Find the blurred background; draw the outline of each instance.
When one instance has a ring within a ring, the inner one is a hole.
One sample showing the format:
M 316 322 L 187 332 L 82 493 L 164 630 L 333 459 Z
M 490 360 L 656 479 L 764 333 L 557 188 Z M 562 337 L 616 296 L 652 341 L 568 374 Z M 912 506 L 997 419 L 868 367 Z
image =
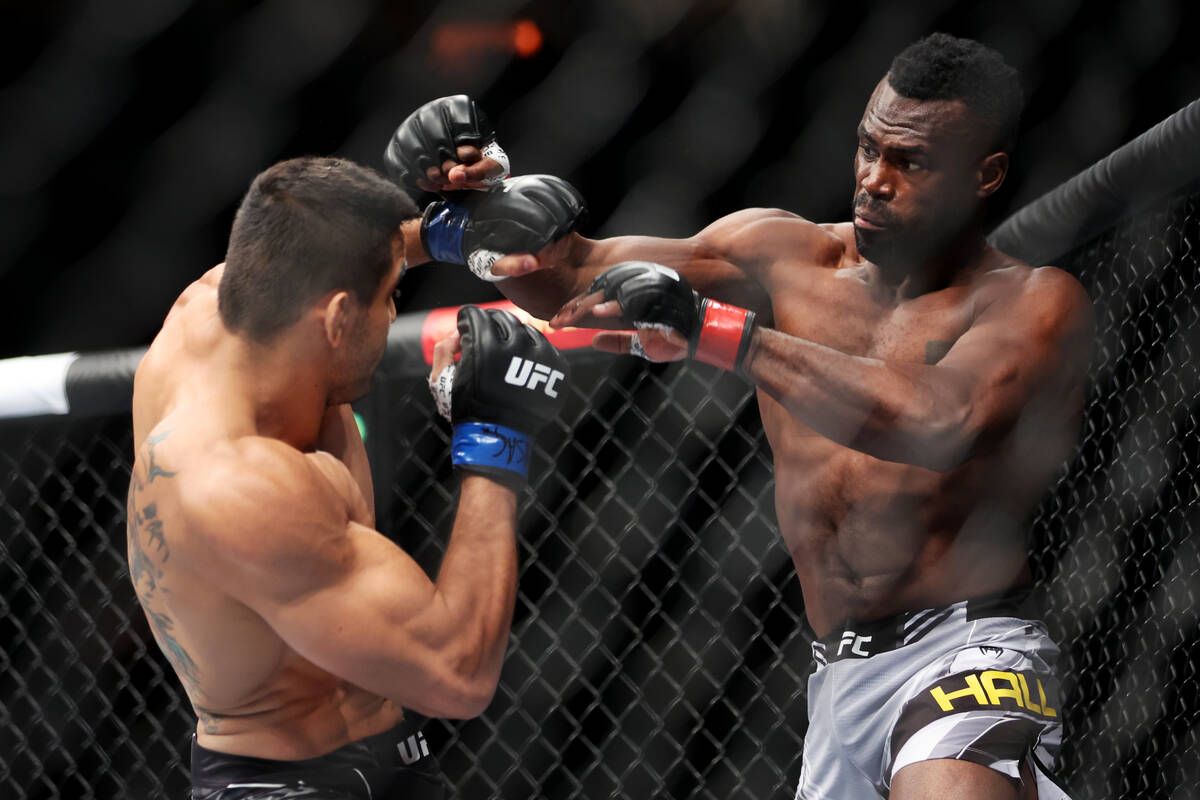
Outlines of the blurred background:
M 564 176 L 583 190 L 592 210 L 585 234 L 688 235 L 715 217 L 746 206 L 781 206 L 822 222 L 848 216 L 855 126 L 871 89 L 899 48 L 935 29 L 973 37 L 999 49 L 1022 74 L 1030 103 L 1009 183 L 993 207 L 994 222 L 1200 95 L 1200 67 L 1189 32 L 1200 24 L 1200 4 L 1183 0 L 1147 0 L 1105 4 L 1078 0 L 930 0 L 922 3 L 815 0 L 619 0 L 571 2 L 337 0 L 48 0 L 3 3 L 0 55 L 0 295 L 7 303 L 0 325 L 0 357 L 147 344 L 178 291 L 222 258 L 233 211 L 254 174 L 278 160 L 304 154 L 337 154 L 378 168 L 389 133 L 416 105 L 445 94 L 468 92 L 491 114 L 517 173 L 546 172 Z M 415 270 L 406 281 L 403 311 L 499 297 L 458 269 Z
M 1050 0 L 874 2 L 819 0 L 666 0 L 435 2 L 367 0 L 113 0 L 0 3 L 0 357 L 147 345 L 179 290 L 222 259 L 234 209 L 255 174 L 281 158 L 334 153 L 378 168 L 390 133 L 417 105 L 446 94 L 468 92 L 491 114 L 517 173 L 554 172 L 577 184 L 592 206 L 585 234 L 689 235 L 714 218 L 746 206 L 780 206 L 824 222 L 848 217 L 855 127 L 871 90 L 900 48 L 935 29 L 977 38 L 999 49 L 1022 73 L 1029 103 L 1009 180 L 990 211 L 994 223 L 1200 96 L 1199 3 L 1177 0 L 1113 3 Z M 798 777 L 811 632 L 800 617 L 804 604 L 773 515 L 771 462 L 751 389 L 734 375 L 700 365 L 658 365 L 573 351 L 569 406 L 538 444 L 536 478 L 521 518 L 522 573 L 512 641 L 497 699 L 484 717 L 461 725 L 431 721 L 425 730 L 462 798 L 790 797 Z M 1200 432 L 1200 182 L 1186 183 L 1062 255 L 1096 301 L 1098 335 L 1083 440 L 1031 521 L 1030 554 L 1049 628 L 1063 648 L 1065 746 L 1059 766 L 1075 798 L 1195 800 L 1200 792 Z M 0 795 L 32 800 L 184 797 L 187 748 L 196 721 L 134 601 L 125 560 L 125 501 L 132 447 L 126 397 L 112 407 L 0 423 Z M 430 569 L 437 565 L 454 500 L 446 429 L 435 424 L 414 336 L 408 336 L 364 400 L 381 526 Z M 460 267 L 436 266 L 408 274 L 400 313 L 499 296 Z M 111 363 L 93 382 L 122 384 Z

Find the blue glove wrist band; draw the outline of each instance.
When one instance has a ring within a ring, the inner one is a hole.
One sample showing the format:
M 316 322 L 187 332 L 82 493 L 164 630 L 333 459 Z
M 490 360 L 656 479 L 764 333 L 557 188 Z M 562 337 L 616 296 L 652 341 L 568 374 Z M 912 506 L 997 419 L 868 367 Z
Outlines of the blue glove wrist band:
M 531 443 L 527 435 L 507 427 L 493 423 L 473 422 L 463 422 L 454 425 L 452 447 L 452 463 L 456 466 L 492 467 L 511 471 L 527 478 Z
M 469 213 L 467 209 L 449 201 L 443 201 L 431 216 L 427 216 L 425 222 L 426 246 L 429 256 L 435 260 L 446 263 L 466 264 L 463 254 L 463 239 L 466 226 L 469 220 Z

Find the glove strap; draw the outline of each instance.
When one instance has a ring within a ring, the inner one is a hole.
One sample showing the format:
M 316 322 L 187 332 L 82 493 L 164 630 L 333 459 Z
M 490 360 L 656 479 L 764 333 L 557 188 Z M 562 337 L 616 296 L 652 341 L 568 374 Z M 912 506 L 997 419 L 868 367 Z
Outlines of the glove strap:
M 454 466 L 482 473 L 508 484 L 522 484 L 527 479 L 531 442 L 528 435 L 502 425 L 472 421 L 456 423 L 453 429 L 452 452 L 452 462 Z
M 706 298 L 701 303 L 702 320 L 693 357 L 697 360 L 731 371 L 737 369 L 749 348 L 756 315 L 753 311 Z
M 448 200 L 431 204 L 425 209 L 420 230 L 422 243 L 431 258 L 444 263 L 466 264 L 463 252 L 463 240 L 466 226 L 469 220 L 469 210 Z

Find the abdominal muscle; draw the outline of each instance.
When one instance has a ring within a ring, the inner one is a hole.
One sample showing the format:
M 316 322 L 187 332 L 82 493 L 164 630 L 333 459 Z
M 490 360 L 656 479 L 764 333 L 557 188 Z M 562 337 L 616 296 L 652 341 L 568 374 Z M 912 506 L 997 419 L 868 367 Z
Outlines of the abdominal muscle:
M 988 497 L 980 485 L 987 464 L 969 463 L 955 472 L 939 473 L 912 466 L 882 461 L 811 434 L 788 437 L 787 445 L 775 447 L 776 505 L 780 529 L 799 576 L 809 622 L 819 638 L 846 623 L 878 619 L 905 611 L 940 606 L 1009 589 L 1029 581 L 1022 522 L 1024 514 L 1012 514 L 1012 498 Z

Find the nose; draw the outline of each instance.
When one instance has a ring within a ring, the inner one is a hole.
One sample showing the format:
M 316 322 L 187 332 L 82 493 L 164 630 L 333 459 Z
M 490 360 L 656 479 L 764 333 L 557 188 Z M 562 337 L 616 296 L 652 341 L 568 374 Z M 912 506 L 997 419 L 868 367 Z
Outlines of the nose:
M 891 198 L 895 192 L 889 169 L 883 159 L 877 159 L 861 163 L 859 171 L 859 181 L 861 188 L 873 197 L 886 200 Z

